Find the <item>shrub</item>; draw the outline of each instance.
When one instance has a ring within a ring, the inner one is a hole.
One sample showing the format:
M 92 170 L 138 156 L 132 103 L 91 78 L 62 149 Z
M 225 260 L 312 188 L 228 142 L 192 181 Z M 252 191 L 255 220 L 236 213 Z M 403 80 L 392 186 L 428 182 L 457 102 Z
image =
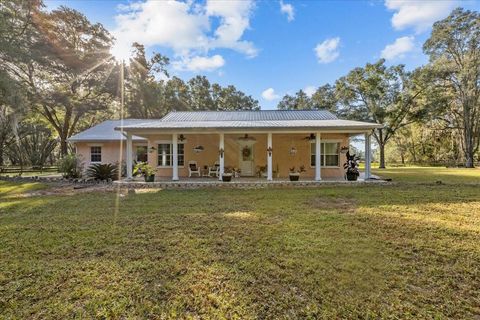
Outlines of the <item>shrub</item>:
M 156 175 L 155 174 L 155 169 L 149 165 L 145 162 L 140 162 L 136 164 L 133 170 L 133 175 L 135 176 L 140 175 L 144 177 L 146 181 L 149 177 Z
M 96 164 L 92 164 L 87 170 L 87 176 L 93 178 L 97 180 L 116 180 L 118 177 L 118 168 L 116 165 L 112 164 L 102 164 L 98 163 Z
M 62 173 L 63 177 L 66 178 L 77 178 L 81 177 L 81 176 L 83 165 L 80 159 L 74 154 L 69 154 L 64 157 L 58 161 L 58 169 L 60 173 Z

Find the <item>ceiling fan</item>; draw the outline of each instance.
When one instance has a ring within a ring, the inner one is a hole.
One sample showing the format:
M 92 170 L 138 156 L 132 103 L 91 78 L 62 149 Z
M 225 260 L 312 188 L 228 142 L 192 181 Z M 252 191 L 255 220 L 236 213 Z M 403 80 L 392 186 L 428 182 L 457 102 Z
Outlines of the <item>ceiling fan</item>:
M 308 140 L 311 141 L 316 139 L 315 134 L 311 133 L 310 135 L 305 137 L 304 140 Z

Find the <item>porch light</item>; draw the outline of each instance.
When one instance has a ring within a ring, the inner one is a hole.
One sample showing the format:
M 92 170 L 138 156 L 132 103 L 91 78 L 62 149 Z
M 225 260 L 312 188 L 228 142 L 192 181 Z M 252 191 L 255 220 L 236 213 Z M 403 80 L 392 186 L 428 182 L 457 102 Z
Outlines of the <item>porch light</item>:
M 289 152 L 291 156 L 292 154 L 292 156 L 296 155 L 297 151 L 298 150 L 294 147 L 292 147 Z
M 184 135 L 182 134 L 180 134 L 178 138 L 179 141 L 183 142 L 185 139 Z
M 268 155 L 271 157 L 272 156 L 273 148 L 272 147 L 268 147 L 267 150 Z
M 224 155 L 224 149 L 222 148 L 219 149 L 219 154 L 222 159 Z
M 349 151 L 349 147 L 345 146 L 344 146 L 342 147 L 341 147 L 340 151 L 342 151 L 340 152 L 344 154 L 347 153 Z
M 155 152 L 156 150 L 157 149 L 153 146 L 151 147 L 150 147 L 148 152 L 151 153 Z

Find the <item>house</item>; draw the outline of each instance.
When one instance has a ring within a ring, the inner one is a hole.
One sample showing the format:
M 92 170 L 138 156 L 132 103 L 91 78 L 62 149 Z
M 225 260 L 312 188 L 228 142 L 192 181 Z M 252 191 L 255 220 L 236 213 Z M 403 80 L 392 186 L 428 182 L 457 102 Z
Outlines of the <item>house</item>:
M 292 111 L 288 110 L 260 111 L 209 111 L 171 112 L 161 119 L 131 119 L 107 121 L 71 137 L 69 141 L 74 144 L 77 154 L 81 155 L 87 166 L 93 163 L 112 163 L 125 161 L 127 169 L 127 179 L 132 177 L 133 162 L 147 162 L 156 169 L 156 179 L 165 179 L 178 180 L 189 176 L 189 168 L 193 165 L 201 169 L 202 175 L 206 176 L 213 166 L 217 167 L 217 177 L 227 169 L 237 171 L 240 177 L 263 176 L 268 180 L 287 177 L 291 168 L 304 168 L 303 177 L 318 180 L 325 178 L 340 178 L 344 176 L 343 164 L 346 159 L 345 153 L 348 149 L 350 137 L 365 134 L 366 150 L 370 150 L 371 131 L 383 125 L 371 123 L 339 119 L 330 112 L 323 110 Z M 370 152 L 366 152 L 366 178 L 370 177 Z

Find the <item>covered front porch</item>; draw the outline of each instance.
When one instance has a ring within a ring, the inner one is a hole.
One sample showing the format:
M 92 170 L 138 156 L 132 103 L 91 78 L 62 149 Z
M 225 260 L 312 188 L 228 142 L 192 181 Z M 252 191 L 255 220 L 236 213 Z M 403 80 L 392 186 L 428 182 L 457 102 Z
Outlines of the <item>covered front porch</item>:
M 126 138 L 126 155 L 127 181 L 137 182 L 132 173 L 134 162 L 143 160 L 155 169 L 155 181 L 161 183 L 170 181 L 182 183 L 209 184 L 222 180 L 222 176 L 227 173 L 232 174 L 232 182 L 241 184 L 246 183 L 275 182 L 284 183 L 288 181 L 290 172 L 299 172 L 301 182 L 340 182 L 345 180 L 343 165 L 346 160 L 345 154 L 348 149 L 350 136 L 361 134 L 365 135 L 365 148 L 366 152 L 365 171 L 358 181 L 371 178 L 370 165 L 371 160 L 370 131 L 344 131 L 316 131 L 286 132 L 232 131 L 210 132 L 200 131 L 196 132 L 180 131 L 172 133 L 136 130 L 124 131 Z M 144 137 L 146 142 L 139 144 L 132 141 L 132 135 Z M 139 156 L 139 149 L 143 152 L 143 158 Z

